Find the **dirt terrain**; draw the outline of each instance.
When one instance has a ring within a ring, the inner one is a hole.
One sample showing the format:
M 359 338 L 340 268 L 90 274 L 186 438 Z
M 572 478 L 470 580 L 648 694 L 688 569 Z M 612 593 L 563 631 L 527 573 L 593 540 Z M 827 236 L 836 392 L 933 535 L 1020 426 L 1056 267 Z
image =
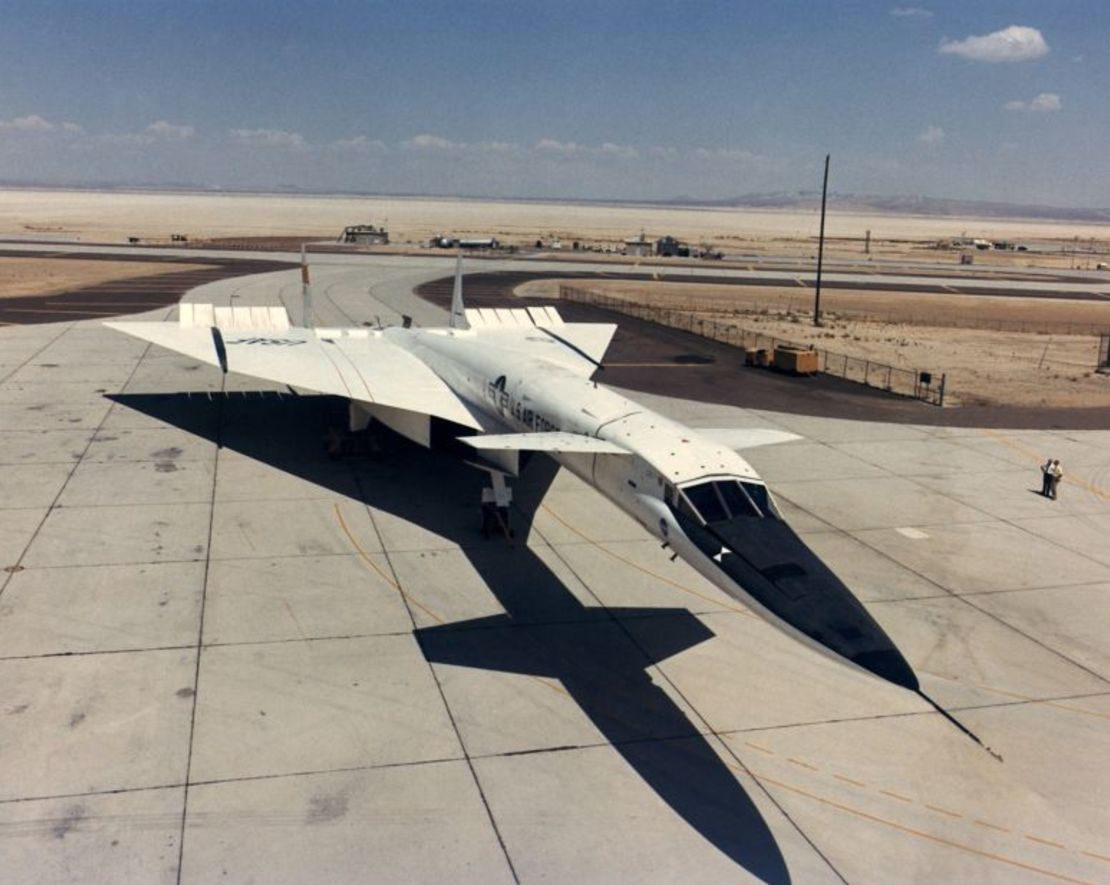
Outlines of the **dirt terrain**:
M 1110 406 L 1110 375 L 1095 372 L 1098 340 L 1096 336 L 999 330 L 1039 323 L 1085 324 L 1110 330 L 1110 303 L 1103 302 L 902 293 L 831 291 L 822 294 L 823 324 L 819 329 L 812 325 L 812 291 L 593 280 L 586 289 L 652 306 L 696 311 L 698 315 L 801 344 L 912 370 L 947 374 L 948 402 L 1063 407 Z M 559 283 L 543 280 L 520 288 L 525 295 L 555 297 Z M 851 312 L 883 318 L 877 321 L 854 317 Z
M 433 235 L 495 237 L 505 243 L 532 247 L 537 239 L 568 252 L 576 240 L 580 245 L 613 248 L 643 232 L 649 241 L 668 234 L 695 245 L 706 244 L 739 255 L 815 257 L 819 217 L 815 211 L 454 199 L 250 194 L 148 193 L 17 189 L 0 192 L 0 236 L 36 237 L 68 241 L 120 243 L 137 236 L 145 243 L 170 243 L 172 234 L 185 235 L 189 241 L 218 238 L 314 236 L 335 242 L 346 225 L 366 223 L 388 226 L 393 243 L 424 243 Z M 905 258 L 959 264 L 960 250 L 936 250 L 936 242 L 963 235 L 1028 244 L 1028 252 L 973 252 L 974 263 L 1013 267 L 1093 267 L 1100 261 L 1110 261 L 1110 225 L 992 218 L 967 218 L 833 212 L 828 217 L 826 256 L 865 259 L 864 238 L 871 232 L 871 258 Z
M 665 207 L 539 202 L 224 194 L 177 194 L 13 190 L 0 192 L 0 236 L 119 243 L 136 236 L 144 243 L 170 243 L 174 233 L 193 242 L 223 238 L 318 238 L 333 241 L 348 223 L 388 224 L 393 242 L 418 244 L 434 234 L 496 238 L 529 247 L 541 239 L 552 257 L 571 257 L 573 244 L 613 248 L 642 231 L 649 240 L 668 233 L 693 244 L 707 243 L 735 256 L 803 258 L 815 257 L 818 221 L 816 212 Z M 596 284 L 606 294 L 680 308 L 801 343 L 901 367 L 947 373 L 949 392 L 962 401 L 1017 405 L 1110 406 L 1110 376 L 1095 374 L 1097 329 L 1110 328 L 1110 302 L 830 290 L 823 295 L 825 326 L 814 330 L 809 319 L 813 291 L 804 288 L 724 287 L 610 281 Z M 898 258 L 931 263 L 938 273 L 960 264 L 960 250 L 936 248 L 939 241 L 962 235 L 1026 243 L 1030 251 L 972 251 L 974 265 L 1016 271 L 1026 267 L 1093 268 L 1110 254 L 1110 226 L 1058 222 L 839 213 L 829 217 L 826 259 Z M 5 258 L 0 266 L 0 298 L 55 293 L 91 284 L 148 275 L 152 266 L 128 262 Z M 190 269 L 188 262 L 158 265 L 158 273 Z M 872 233 L 870 257 L 863 251 L 866 232 Z
M 198 269 L 200 265 L 181 263 L 163 263 L 151 264 L 146 262 L 44 258 L 9 257 L 0 255 L 0 298 L 13 298 L 34 295 L 51 295 L 92 284 L 150 276 L 155 273 L 170 273 Z

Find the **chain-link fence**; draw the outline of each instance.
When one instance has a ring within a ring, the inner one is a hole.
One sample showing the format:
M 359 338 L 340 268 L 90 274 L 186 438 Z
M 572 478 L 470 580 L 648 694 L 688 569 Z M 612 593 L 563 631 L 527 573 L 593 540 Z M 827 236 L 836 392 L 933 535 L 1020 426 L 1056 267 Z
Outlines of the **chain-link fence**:
M 625 300 L 578 287 L 559 285 L 559 297 L 563 300 L 594 306 L 661 325 L 682 330 L 755 353 L 755 364 L 767 363 L 777 347 L 786 347 L 813 350 L 818 354 L 820 371 L 858 383 L 938 405 L 944 405 L 945 374 L 899 367 L 824 349 L 812 347 L 743 327 L 732 321 L 700 316 L 687 310 L 679 310 Z

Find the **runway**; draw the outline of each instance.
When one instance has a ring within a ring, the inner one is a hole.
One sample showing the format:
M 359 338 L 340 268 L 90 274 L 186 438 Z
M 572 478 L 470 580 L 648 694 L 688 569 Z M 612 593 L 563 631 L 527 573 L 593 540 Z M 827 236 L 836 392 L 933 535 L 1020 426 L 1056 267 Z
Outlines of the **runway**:
M 1110 718 L 1110 558 L 1110 432 L 1094 430 L 954 427 L 874 422 L 633 392 L 648 406 L 697 426 L 780 427 L 806 439 L 750 452 L 793 526 L 853 589 L 903 650 L 930 693 L 1005 757 L 1000 764 L 911 694 L 831 663 L 790 641 L 710 586 L 582 483 L 534 463 L 518 487 L 516 543 L 480 539 L 477 473 L 385 434 L 376 454 L 330 462 L 321 440 L 343 417 L 343 404 L 221 373 L 83 321 L 0 328 L 0 676 L 7 687 L 0 713 L 0 865 L 21 882 L 399 881 L 404 882 L 1100 882 L 1110 871 L 1107 746 Z M 316 307 L 320 324 L 395 322 L 403 312 L 428 325 L 443 313 L 412 290 L 444 275 L 442 260 L 383 259 L 318 267 Z M 300 306 L 296 270 L 217 281 L 188 293 L 189 300 Z M 1037 461 L 1059 456 L 1067 475 L 1059 502 L 1037 496 Z

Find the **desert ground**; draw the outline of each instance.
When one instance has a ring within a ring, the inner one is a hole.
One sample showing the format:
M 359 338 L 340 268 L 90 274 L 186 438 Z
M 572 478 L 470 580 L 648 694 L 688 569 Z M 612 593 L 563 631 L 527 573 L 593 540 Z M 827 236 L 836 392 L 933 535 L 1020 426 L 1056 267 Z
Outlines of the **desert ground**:
M 0 191 L 0 236 L 37 237 L 117 243 L 137 235 L 145 241 L 168 241 L 172 234 L 182 234 L 193 240 L 235 237 L 299 236 L 335 240 L 346 225 L 368 223 L 387 226 L 395 243 L 419 243 L 436 234 L 498 238 L 507 243 L 531 245 L 537 240 L 612 246 L 643 231 L 649 239 L 669 234 L 694 244 L 708 243 L 726 252 L 807 257 L 814 253 L 819 224 L 817 212 L 512 201 L 364 197 L 73 191 L 20 189 Z M 937 241 L 959 235 L 1030 243 L 1036 252 L 975 253 L 976 263 L 1061 267 L 1096 263 L 1110 255 L 1110 225 L 1015 220 L 831 213 L 827 221 L 827 255 L 863 258 L 863 238 L 872 231 L 872 257 L 912 257 L 957 264 L 959 253 L 931 248 Z
M 394 242 L 420 243 L 434 234 L 497 237 L 508 243 L 532 244 L 536 241 L 612 245 L 643 230 L 650 239 L 667 233 L 692 243 L 709 243 L 730 253 L 807 259 L 815 253 L 817 213 L 504 201 L 172 193 L 0 190 L 0 237 L 114 243 L 138 236 L 145 243 L 169 242 L 171 234 L 185 235 L 191 243 L 223 239 L 277 237 L 335 239 L 345 225 L 368 222 L 389 227 Z M 950 401 L 1083 406 L 1110 406 L 1110 376 L 1096 374 L 1097 328 L 1110 328 L 1110 302 L 928 295 L 831 290 L 824 295 L 825 327 L 815 330 L 806 320 L 812 294 L 804 289 L 698 286 L 610 281 L 593 287 L 608 294 L 663 306 L 680 307 L 779 337 L 900 367 L 947 373 Z M 1031 252 L 975 252 L 975 263 L 1011 267 L 1082 267 L 1110 253 L 1110 225 L 834 213 L 828 219 L 826 257 L 863 259 L 863 236 L 872 231 L 872 257 L 934 262 L 938 273 L 959 262 L 959 252 L 933 248 L 938 240 L 963 235 L 1030 243 Z M 188 264 L 156 266 L 125 262 L 3 258 L 0 295 L 50 294 L 73 286 L 189 268 Z M 1068 324 L 1086 324 L 1085 334 L 1065 334 Z M 1042 332 L 1018 331 L 1026 323 Z
M 200 266 L 183 263 L 159 263 L 155 265 L 142 262 L 44 258 L 5 257 L 0 260 L 0 298 L 55 294 L 75 287 L 149 276 L 156 273 L 169 273 L 196 269 Z
M 597 280 L 579 287 L 639 304 L 686 311 L 772 337 L 901 368 L 947 375 L 947 402 L 1067 407 L 1110 406 L 1110 375 L 1095 373 L 1099 339 L 1093 335 L 1014 331 L 1023 327 L 1066 328 L 1070 324 L 1110 330 L 1110 302 L 829 290 L 822 294 L 822 327 L 812 325 L 812 290 Z M 520 295 L 556 297 L 560 285 L 551 280 L 522 285 Z

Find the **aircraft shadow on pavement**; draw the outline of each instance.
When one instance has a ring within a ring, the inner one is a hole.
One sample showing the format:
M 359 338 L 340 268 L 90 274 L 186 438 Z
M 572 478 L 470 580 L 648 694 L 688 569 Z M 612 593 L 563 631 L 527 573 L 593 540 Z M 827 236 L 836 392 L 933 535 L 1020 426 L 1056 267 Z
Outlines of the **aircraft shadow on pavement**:
M 712 845 L 752 874 L 767 882 L 790 882 L 790 876 L 775 838 L 735 774 L 685 713 L 646 671 L 651 665 L 712 637 L 713 633 L 685 608 L 620 608 L 584 605 L 536 553 L 525 545 L 533 515 L 559 468 L 549 458 L 533 458 L 514 485 L 515 544 L 481 538 L 478 500 L 484 477 L 452 456 L 428 451 L 388 432 L 379 435 L 383 451 L 372 457 L 329 460 L 322 443 L 327 430 L 346 425 L 346 405 L 339 398 L 261 393 L 215 395 L 183 394 L 121 394 L 108 397 L 117 403 L 216 442 L 222 446 L 412 523 L 456 543 L 504 609 L 502 614 L 413 631 L 429 662 L 531 675 L 557 680 L 608 742 L 667 805 Z

